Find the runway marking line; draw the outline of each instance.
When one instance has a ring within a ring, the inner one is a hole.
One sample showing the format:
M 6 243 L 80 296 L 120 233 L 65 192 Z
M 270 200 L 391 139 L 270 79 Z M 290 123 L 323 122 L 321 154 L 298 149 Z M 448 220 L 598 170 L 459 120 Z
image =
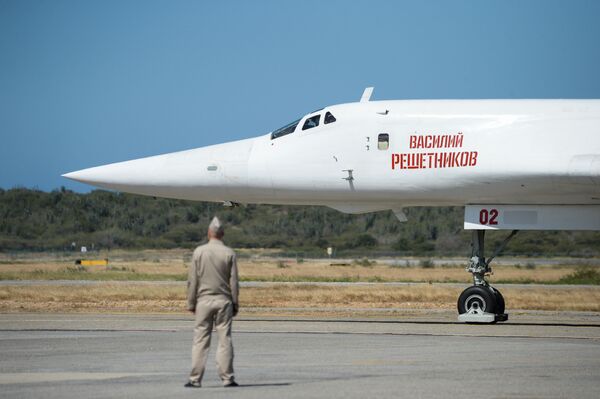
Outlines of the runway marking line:
M 583 340 L 600 340 L 600 336 L 595 337 L 557 336 L 513 335 L 485 335 L 481 334 L 451 333 L 428 333 L 408 332 L 404 333 L 400 332 L 368 332 L 326 331 L 312 330 L 314 331 L 302 330 L 287 331 L 265 330 L 234 330 L 234 334 L 291 334 L 314 335 L 363 335 L 386 336 L 414 336 L 437 337 L 457 337 L 480 338 L 496 338 L 519 339 L 560 339 Z M 187 328 L 185 329 L 106 329 L 0 329 L 0 332 L 99 332 L 128 332 L 132 333 L 147 332 L 188 332 Z
M 26 328 L 24 329 L 0 329 L 0 332 L 178 332 L 184 330 L 172 329 L 92 329 L 94 328 L 86 329 L 79 329 L 41 328 Z
M 393 336 L 418 336 L 441 337 L 456 337 L 479 338 L 495 338 L 524 339 L 562 339 L 585 340 L 600 340 L 600 336 L 596 337 L 555 336 L 514 335 L 490 335 L 468 334 L 434 333 L 418 333 L 380 332 L 350 332 L 328 331 L 253 331 L 250 330 L 246 331 L 233 331 L 237 334 L 241 333 L 258 334 L 304 334 L 308 335 L 312 334 L 319 335 L 370 335 Z

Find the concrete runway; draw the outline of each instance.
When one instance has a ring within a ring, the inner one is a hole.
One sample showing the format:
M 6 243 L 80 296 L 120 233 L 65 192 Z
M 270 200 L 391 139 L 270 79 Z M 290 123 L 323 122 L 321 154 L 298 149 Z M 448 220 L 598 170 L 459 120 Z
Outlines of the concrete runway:
M 220 387 L 211 355 L 202 389 L 183 389 L 189 370 L 192 320 L 185 315 L 14 314 L 0 314 L 0 398 L 91 398 L 125 397 L 132 398 L 196 397 L 251 398 L 445 398 L 449 397 L 522 398 L 600 398 L 600 316 L 594 313 L 522 313 L 503 325 L 465 325 L 451 321 L 450 314 L 424 312 L 411 318 L 375 320 L 238 319 L 234 323 L 235 367 L 240 388 L 226 389 Z

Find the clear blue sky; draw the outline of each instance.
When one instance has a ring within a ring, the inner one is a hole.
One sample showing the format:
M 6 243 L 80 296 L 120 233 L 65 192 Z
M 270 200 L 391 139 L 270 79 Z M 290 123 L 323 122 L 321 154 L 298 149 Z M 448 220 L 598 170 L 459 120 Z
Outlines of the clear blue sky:
M 196 147 L 263 134 L 321 106 L 358 100 L 365 86 L 375 86 L 374 99 L 447 98 L 600 98 L 600 1 L 269 1 L 78 1 L 0 0 L 0 188 L 20 186 L 51 190 L 63 186 L 84 192 L 91 188 L 59 177 L 66 172 L 117 161 Z

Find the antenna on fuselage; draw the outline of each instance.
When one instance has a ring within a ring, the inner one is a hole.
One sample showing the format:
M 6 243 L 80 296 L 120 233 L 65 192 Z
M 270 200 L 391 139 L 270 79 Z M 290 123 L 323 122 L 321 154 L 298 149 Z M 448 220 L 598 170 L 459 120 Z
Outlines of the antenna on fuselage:
M 361 104 L 363 102 L 369 102 L 374 88 L 372 87 L 366 87 L 364 91 L 360 100 Z

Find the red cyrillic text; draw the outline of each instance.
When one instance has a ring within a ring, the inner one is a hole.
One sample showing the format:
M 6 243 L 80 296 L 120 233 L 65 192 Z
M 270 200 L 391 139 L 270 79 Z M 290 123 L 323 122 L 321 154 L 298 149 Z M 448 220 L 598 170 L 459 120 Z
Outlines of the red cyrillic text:
M 463 152 L 407 153 L 392 153 L 391 165 L 392 169 L 429 169 L 448 168 L 471 167 L 477 165 L 478 155 L 478 151 L 461 151 Z

